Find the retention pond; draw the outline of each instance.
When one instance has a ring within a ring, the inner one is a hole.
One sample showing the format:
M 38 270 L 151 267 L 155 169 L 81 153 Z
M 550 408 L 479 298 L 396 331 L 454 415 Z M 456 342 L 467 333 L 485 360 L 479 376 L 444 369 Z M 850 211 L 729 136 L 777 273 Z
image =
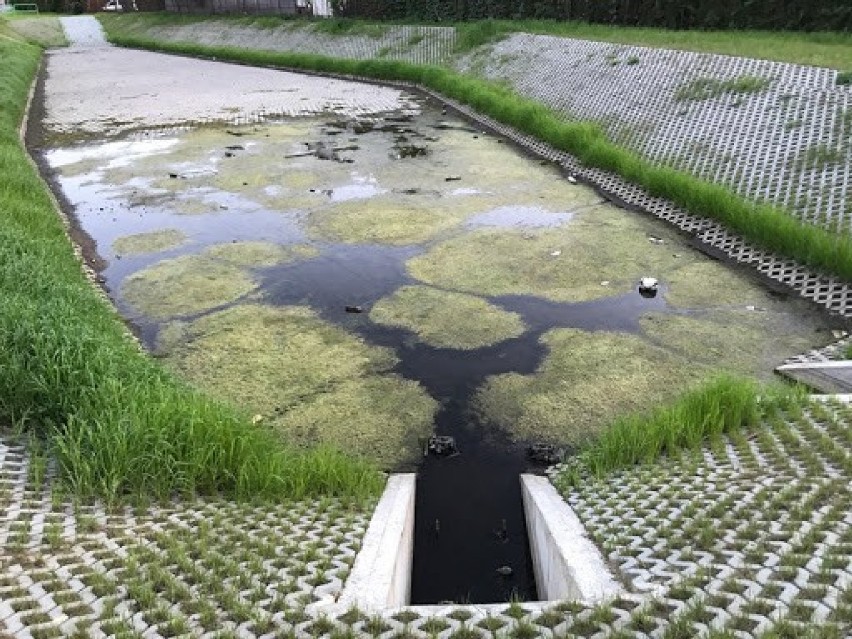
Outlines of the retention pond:
M 179 375 L 213 395 L 230 400 L 292 442 L 329 444 L 372 458 L 387 470 L 418 470 L 413 603 L 481 602 L 536 598 L 517 476 L 537 465 L 527 454 L 530 444 L 552 444 L 569 452 L 620 413 L 653 408 L 719 369 L 766 377 L 787 357 L 830 340 L 828 321 L 803 303 L 771 291 L 745 273 L 706 257 L 683 237 L 659 223 L 608 205 L 593 190 L 567 181 L 554 166 L 539 163 L 418 96 L 409 95 L 404 109 L 358 116 L 344 111 L 237 126 L 208 124 L 81 138 L 47 137 L 44 157 L 80 228 L 95 244 L 106 290 L 149 350 Z M 645 275 L 660 280 L 657 295 L 641 295 L 636 284 Z M 454 438 L 446 449 L 429 440 L 433 434 Z

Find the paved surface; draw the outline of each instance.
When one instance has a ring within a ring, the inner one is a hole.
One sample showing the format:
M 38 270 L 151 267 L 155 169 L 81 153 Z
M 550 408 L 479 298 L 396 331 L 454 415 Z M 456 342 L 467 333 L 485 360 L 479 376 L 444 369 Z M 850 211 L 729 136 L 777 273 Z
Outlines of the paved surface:
M 62 20 L 72 45 L 70 50 L 53 50 L 47 57 L 47 79 L 45 84 L 46 112 L 44 123 L 47 132 L 75 134 L 94 133 L 113 135 L 134 128 L 167 126 L 216 120 L 237 123 L 257 121 L 267 117 L 327 113 L 361 116 L 401 109 L 416 109 L 416 105 L 399 90 L 337 80 L 107 46 L 101 35 L 99 23 L 91 16 Z
M 852 362 L 824 362 L 822 363 L 788 364 L 778 368 L 777 371 L 783 375 L 797 382 L 804 384 L 821 393 L 834 394 L 852 394 Z
M 108 46 L 106 37 L 100 24 L 96 19 L 91 16 L 70 16 L 66 17 L 60 17 L 60 22 L 67 38 L 69 47 L 75 49 L 79 48 Z

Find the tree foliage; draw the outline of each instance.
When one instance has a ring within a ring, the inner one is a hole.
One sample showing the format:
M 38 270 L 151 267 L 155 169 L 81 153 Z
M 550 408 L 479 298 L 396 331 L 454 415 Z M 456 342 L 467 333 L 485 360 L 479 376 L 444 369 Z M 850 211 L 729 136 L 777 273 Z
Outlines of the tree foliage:
M 374 19 L 411 19 L 437 21 L 532 18 L 570 20 L 627 26 L 650 26 L 677 29 L 721 29 L 818 30 L 849 31 L 852 27 L 852 3 L 833 0 L 568 0 L 344 0 L 338 15 Z

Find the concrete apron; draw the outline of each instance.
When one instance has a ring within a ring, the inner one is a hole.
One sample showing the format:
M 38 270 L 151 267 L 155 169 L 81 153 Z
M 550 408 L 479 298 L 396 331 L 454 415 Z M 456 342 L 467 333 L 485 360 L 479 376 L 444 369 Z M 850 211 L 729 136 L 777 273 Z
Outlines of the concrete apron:
M 321 593 L 321 600 L 308 606 L 310 613 L 336 616 L 354 608 L 369 614 L 392 614 L 402 609 L 411 610 L 429 616 L 439 615 L 462 609 L 477 613 L 493 614 L 501 612 L 510 606 L 509 602 L 497 603 L 408 606 L 413 556 L 414 532 L 415 474 L 397 474 L 390 477 L 382 497 L 376 508 L 349 577 L 342 591 Z M 621 584 L 613 577 L 601 553 L 588 537 L 582 523 L 546 477 L 525 474 L 520 477 L 528 534 L 530 541 L 537 588 L 544 601 L 522 603 L 527 610 L 544 610 L 558 601 L 575 600 L 590 606 L 615 597 L 623 591 Z

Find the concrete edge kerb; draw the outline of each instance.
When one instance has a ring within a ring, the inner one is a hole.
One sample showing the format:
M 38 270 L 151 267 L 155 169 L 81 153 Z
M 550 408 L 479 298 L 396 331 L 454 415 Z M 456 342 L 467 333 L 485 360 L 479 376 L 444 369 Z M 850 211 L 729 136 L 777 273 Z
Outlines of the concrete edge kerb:
M 546 477 L 523 473 L 520 478 L 529 539 L 539 597 L 545 600 L 574 599 L 593 605 L 618 595 L 623 589 L 610 572 L 600 551 L 588 537 L 585 528 L 577 516 Z
M 852 394 L 809 394 L 809 400 L 823 402 L 836 401 L 844 404 L 848 404 L 852 403 Z
M 838 361 L 813 362 L 786 364 L 777 367 L 776 371 L 814 370 L 823 369 L 835 369 L 852 368 L 852 361 L 846 360 L 836 360 Z
M 381 498 L 375 510 L 350 574 L 338 599 L 332 606 L 318 604 L 318 608 L 330 612 L 332 607 L 344 611 L 354 607 L 366 612 L 375 612 L 405 606 L 410 598 L 410 585 L 414 537 L 414 504 L 416 475 L 412 473 L 391 475 Z

